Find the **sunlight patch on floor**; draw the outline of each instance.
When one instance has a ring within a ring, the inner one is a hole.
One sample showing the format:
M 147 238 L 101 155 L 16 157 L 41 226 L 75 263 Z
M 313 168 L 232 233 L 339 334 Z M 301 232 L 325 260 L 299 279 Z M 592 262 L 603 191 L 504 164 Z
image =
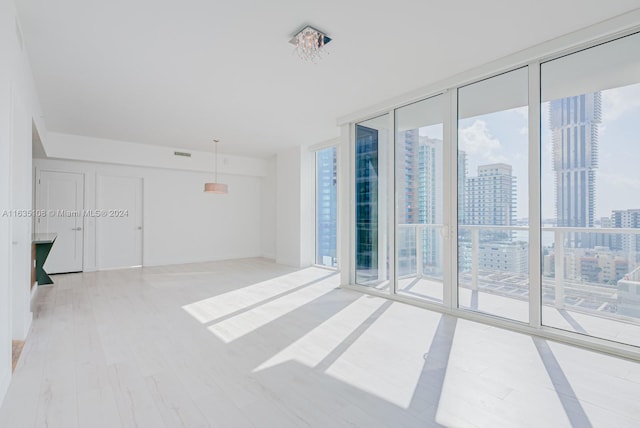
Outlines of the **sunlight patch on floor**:
M 439 320 L 441 315 L 418 308 L 394 302 L 327 370 L 326 374 L 362 390 L 375 395 L 389 402 L 405 408 L 409 407 L 425 363 L 425 355 L 429 350 Z
M 253 370 L 257 372 L 289 361 L 295 361 L 310 367 L 315 367 L 342 343 L 357 327 L 363 323 L 377 310 L 384 304 L 385 300 L 368 296 L 362 296 L 342 310 L 278 353 Z
M 339 278 L 336 274 L 325 279 L 302 288 L 292 293 L 276 299 L 209 326 L 208 329 L 220 339 L 227 343 L 231 342 L 254 331 L 334 290 L 339 284 Z
M 500 425 L 521 426 L 522 421 L 528 421 L 529 426 L 551 426 L 558 427 L 571 426 L 531 336 L 486 326 L 463 320 L 458 321 L 445 377 L 442 387 L 435 421 L 446 426 L 496 426 Z
M 309 268 L 264 281 L 183 306 L 183 309 L 200 322 L 205 324 L 279 295 L 308 283 L 333 274 L 333 272 L 317 268 Z

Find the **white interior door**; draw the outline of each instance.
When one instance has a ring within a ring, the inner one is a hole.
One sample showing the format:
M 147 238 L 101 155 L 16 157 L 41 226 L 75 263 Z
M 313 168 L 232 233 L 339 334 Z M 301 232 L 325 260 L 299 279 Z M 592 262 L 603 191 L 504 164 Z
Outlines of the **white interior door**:
M 39 210 L 46 210 L 46 215 L 38 218 L 37 229 L 39 233 L 57 233 L 57 237 L 50 254 L 44 266 L 45 272 L 50 273 L 78 272 L 83 270 L 83 260 L 84 176 L 80 173 L 49 171 L 41 171 L 39 179 Z
M 97 180 L 97 206 L 98 213 L 96 229 L 97 234 L 96 249 L 97 265 L 101 269 L 142 266 L 142 202 L 143 182 L 141 178 L 108 176 L 99 176 Z

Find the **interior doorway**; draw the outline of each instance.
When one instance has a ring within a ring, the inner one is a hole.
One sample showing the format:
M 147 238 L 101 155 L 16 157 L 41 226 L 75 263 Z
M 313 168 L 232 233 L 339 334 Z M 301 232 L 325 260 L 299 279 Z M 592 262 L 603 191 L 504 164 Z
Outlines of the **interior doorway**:
M 38 233 L 57 233 L 57 238 L 45 265 L 45 270 L 49 273 L 58 273 L 79 272 L 83 270 L 84 226 L 84 175 L 80 173 L 53 171 L 43 171 L 38 176 L 38 210 L 47 214 L 37 217 L 36 228 Z
M 105 176 L 97 176 L 96 210 L 98 214 L 96 226 L 96 257 L 98 269 L 107 269 L 142 266 L 142 247 L 143 225 L 142 209 L 143 179 L 137 177 Z

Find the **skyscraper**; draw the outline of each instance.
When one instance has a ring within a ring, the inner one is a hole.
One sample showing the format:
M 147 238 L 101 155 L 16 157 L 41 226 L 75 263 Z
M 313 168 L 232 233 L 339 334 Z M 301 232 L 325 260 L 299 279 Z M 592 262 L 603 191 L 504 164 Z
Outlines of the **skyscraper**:
M 417 155 L 419 148 L 419 132 L 417 128 L 397 133 L 396 140 L 396 162 L 398 171 L 402 171 L 403 177 L 396 182 L 396 190 L 398 211 L 397 212 L 397 223 L 407 225 L 419 223 L 419 203 L 418 199 L 419 185 L 419 172 L 418 167 L 419 159 Z M 415 273 L 417 252 L 416 243 L 418 238 L 414 227 L 399 227 L 397 231 L 398 238 L 396 242 L 398 255 L 398 272 L 401 276 Z
M 512 175 L 512 165 L 498 163 L 478 166 L 477 176 L 466 177 L 464 188 L 464 202 L 458 211 L 460 225 L 487 226 L 514 226 L 516 213 L 516 177 Z M 462 227 L 459 230 L 458 262 L 460 270 L 470 270 L 473 259 L 476 256 L 480 268 L 490 271 L 505 271 L 523 273 L 527 272 L 527 256 L 528 252 L 526 243 L 512 241 L 513 232 L 509 230 L 498 230 L 490 228 L 480 228 L 478 232 L 479 244 L 477 253 L 473 253 L 472 244 L 473 237 L 469 229 Z M 467 157 L 458 155 L 458 176 L 460 177 L 461 170 L 466 172 L 466 165 L 461 163 L 461 157 L 464 163 Z
M 316 263 L 328 266 L 336 266 L 337 248 L 337 151 L 335 147 L 331 147 L 317 152 L 317 167 L 316 186 L 317 190 L 316 199 L 316 242 Z
M 442 213 L 443 184 L 442 175 L 443 155 L 442 150 L 443 140 L 423 136 L 419 138 L 417 172 L 418 170 L 418 220 L 420 224 L 431 225 L 443 223 Z M 436 228 L 425 227 L 418 239 L 422 248 L 422 256 L 423 272 L 439 276 L 442 272 L 442 236 Z
M 552 133 L 556 197 L 556 217 L 558 227 L 594 227 L 596 186 L 595 173 L 598 163 L 598 125 L 601 121 L 601 92 L 596 92 L 550 101 L 550 126 Z M 592 239 L 588 233 L 566 234 L 565 246 L 570 247 L 593 247 Z
M 418 129 L 414 129 L 398 133 L 396 139 L 396 145 L 398 148 L 396 160 L 398 171 L 402 171 L 404 177 L 396 182 L 397 189 L 398 207 L 398 223 L 403 224 L 410 224 L 418 222 L 418 155 L 417 157 L 419 138 Z
M 442 140 L 419 135 L 418 128 L 398 133 L 396 140 L 397 151 L 396 160 L 398 171 L 402 171 L 403 176 L 396 181 L 398 204 L 398 224 L 413 225 L 427 225 L 442 224 Z M 442 242 L 441 235 L 435 227 L 399 227 L 396 244 L 398 252 L 398 271 L 401 276 L 416 273 L 416 263 L 421 263 L 423 272 L 435 275 L 441 274 L 442 268 Z
M 360 279 L 365 280 L 377 278 L 378 256 L 378 131 L 361 125 L 357 125 L 356 140 L 356 265 Z
M 640 235 L 632 234 L 613 234 L 611 240 L 611 248 L 627 253 L 630 262 L 635 262 L 640 261 Z M 625 210 L 616 210 L 612 211 L 611 220 L 611 227 L 616 228 L 640 228 L 640 209 L 629 209 Z
M 457 174 L 458 182 L 457 180 L 458 196 L 458 222 L 465 225 L 465 190 L 467 174 L 467 156 L 465 151 L 458 151 L 458 156 L 457 160 L 458 166 Z
M 467 178 L 465 187 L 464 224 L 473 225 L 509 226 L 515 226 L 516 204 L 516 177 L 512 175 L 512 165 L 499 163 L 478 166 L 478 176 Z M 511 232 L 496 231 L 486 230 L 482 235 L 483 240 L 504 240 L 510 238 Z

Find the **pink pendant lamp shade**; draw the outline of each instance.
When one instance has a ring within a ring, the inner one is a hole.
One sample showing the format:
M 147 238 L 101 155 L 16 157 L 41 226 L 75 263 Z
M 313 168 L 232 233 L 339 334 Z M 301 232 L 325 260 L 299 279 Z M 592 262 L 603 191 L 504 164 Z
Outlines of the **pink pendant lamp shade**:
M 217 175 L 217 164 L 218 152 L 217 148 L 218 140 L 213 140 L 215 144 L 215 165 L 214 163 L 215 182 L 211 182 L 205 183 L 204 192 L 208 193 L 221 194 L 228 194 L 228 188 L 227 184 L 219 183 Z
M 228 187 L 226 184 L 218 183 L 205 183 L 204 190 L 204 192 L 210 193 L 221 194 L 227 194 L 228 192 Z

